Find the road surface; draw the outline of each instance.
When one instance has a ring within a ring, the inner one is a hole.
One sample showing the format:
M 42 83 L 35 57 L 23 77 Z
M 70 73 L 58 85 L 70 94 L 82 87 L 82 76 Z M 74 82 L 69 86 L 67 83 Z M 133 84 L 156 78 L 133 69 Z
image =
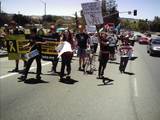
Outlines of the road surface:
M 98 73 L 95 71 L 93 75 L 84 75 L 82 71 L 78 71 L 78 58 L 74 57 L 74 59 L 72 62 L 72 80 L 60 82 L 59 80 L 59 76 L 48 72 L 51 68 L 51 62 L 42 61 L 43 66 L 43 70 L 42 81 L 37 81 L 33 79 L 36 75 L 33 73 L 37 70 L 35 69 L 36 63 L 33 64 L 27 82 L 19 82 L 17 77 L 21 76 L 17 73 L 13 73 L 7 72 L 14 68 L 14 61 L 8 61 L 6 57 L 4 58 L 0 58 L 0 117 L 1 120 L 160 120 L 160 71 L 160 57 L 151 57 L 147 54 L 146 50 L 146 46 L 137 44 L 135 46 L 135 54 L 138 58 L 134 61 L 129 61 L 127 68 L 127 74 L 121 74 L 118 69 L 119 64 L 119 59 L 112 63 L 108 63 L 105 73 L 105 77 L 113 80 L 106 85 L 102 84 L 102 80 L 96 79 Z M 60 69 L 61 63 L 59 62 L 57 70 L 58 72 Z M 23 64 L 22 62 L 20 68 L 22 68 Z M 98 69 L 98 61 L 96 65 Z

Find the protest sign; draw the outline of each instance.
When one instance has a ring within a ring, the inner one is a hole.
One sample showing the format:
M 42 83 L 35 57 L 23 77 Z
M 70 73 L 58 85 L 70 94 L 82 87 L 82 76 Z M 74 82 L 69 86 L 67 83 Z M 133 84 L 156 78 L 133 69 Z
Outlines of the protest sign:
M 29 50 L 30 49 L 23 46 L 29 43 L 29 41 L 27 40 L 18 40 L 16 41 L 17 43 L 17 47 L 18 53 L 22 54 L 26 54 Z
M 90 26 L 86 25 L 86 29 L 87 33 L 96 33 L 97 32 L 96 27 L 97 26 Z
M 36 49 L 28 53 L 23 56 L 24 58 L 24 59 L 28 60 L 32 58 L 37 56 L 38 54 L 39 56 L 39 51 Z
M 103 22 L 102 11 L 100 2 L 91 2 L 87 3 L 82 3 L 83 14 L 84 14 L 87 25 L 94 25 L 103 24 Z
M 27 54 L 27 51 L 28 53 L 30 48 L 25 47 L 23 46 L 29 43 L 29 41 L 24 39 L 23 40 L 17 39 L 17 36 L 12 36 L 8 38 L 12 40 L 7 40 L 7 49 L 9 54 L 8 55 L 9 60 L 25 59 L 26 59 L 25 56 L 24 58 L 25 54 Z M 50 38 L 46 37 L 44 38 L 42 38 L 46 41 L 48 41 L 47 44 L 41 45 L 41 47 L 42 59 L 46 60 L 50 60 L 54 58 L 55 55 L 58 55 L 58 53 L 55 48 L 57 47 L 60 42 L 56 42 L 55 39 Z M 31 52 L 30 55 L 31 56 L 32 56 Z M 15 38 L 15 40 L 12 39 Z M 27 60 L 28 59 L 30 58 L 27 58 Z

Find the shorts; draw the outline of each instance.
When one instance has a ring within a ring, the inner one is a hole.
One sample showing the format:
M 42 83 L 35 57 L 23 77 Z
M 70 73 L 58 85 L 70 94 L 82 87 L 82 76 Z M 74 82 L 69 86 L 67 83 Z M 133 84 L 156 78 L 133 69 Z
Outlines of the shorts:
M 85 57 L 86 55 L 86 49 L 80 48 L 78 48 L 78 53 L 76 54 L 80 57 Z
M 96 53 L 98 45 L 99 44 L 94 43 L 93 47 L 92 45 L 91 47 L 92 53 Z

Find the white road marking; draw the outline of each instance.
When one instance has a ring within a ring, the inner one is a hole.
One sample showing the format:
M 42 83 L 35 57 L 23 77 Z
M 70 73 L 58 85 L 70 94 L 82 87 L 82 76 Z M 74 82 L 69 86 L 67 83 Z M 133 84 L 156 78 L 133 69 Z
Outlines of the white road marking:
M 2 76 L 0 76 L 0 79 L 2 79 L 12 76 L 19 74 L 20 73 L 10 73 Z M 52 63 L 50 62 L 48 62 L 41 65 L 44 66 Z M 36 68 L 37 67 L 31 67 L 30 70 L 32 70 Z
M 135 97 L 138 97 L 138 89 L 137 84 L 137 80 L 138 79 L 134 78 L 134 93 Z
M 0 58 L 0 62 L 3 62 L 9 59 L 5 57 L 6 58 Z

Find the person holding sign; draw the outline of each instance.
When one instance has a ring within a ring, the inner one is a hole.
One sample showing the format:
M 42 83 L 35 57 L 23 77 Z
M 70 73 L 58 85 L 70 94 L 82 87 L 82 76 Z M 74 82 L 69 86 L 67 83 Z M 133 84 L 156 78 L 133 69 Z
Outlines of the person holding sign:
M 37 34 L 37 28 L 33 28 L 32 30 L 31 28 L 31 39 L 30 43 L 24 46 L 25 47 L 30 47 L 30 53 L 26 55 L 28 60 L 26 64 L 26 67 L 23 72 L 21 77 L 18 78 L 24 81 L 26 80 L 28 73 L 28 72 L 33 61 L 34 60 L 36 60 L 37 66 L 37 73 L 36 77 L 39 81 L 41 79 L 41 75 L 40 77 L 41 71 L 41 44 L 46 44 L 46 42 L 42 41 L 42 40 L 39 36 L 35 35 Z

